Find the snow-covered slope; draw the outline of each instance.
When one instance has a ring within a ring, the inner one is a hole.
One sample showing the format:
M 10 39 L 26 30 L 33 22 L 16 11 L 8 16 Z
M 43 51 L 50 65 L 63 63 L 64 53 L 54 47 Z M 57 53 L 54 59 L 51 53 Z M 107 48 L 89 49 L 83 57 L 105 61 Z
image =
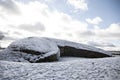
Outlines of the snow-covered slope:
M 110 58 L 92 59 L 84 59 L 69 61 L 63 62 L 39 63 L 28 63 L 14 62 L 4 61 L 0 61 L 0 80 L 120 80 L 120 57 L 110 57 Z
M 70 41 L 57 39 L 44 37 L 46 39 L 54 42 L 59 46 L 65 47 L 66 46 L 72 47 L 77 49 L 81 49 L 90 51 L 97 52 L 111 56 L 112 54 L 110 52 L 103 50 L 102 49 L 91 46 L 83 44 Z M 97 55 L 97 54 L 96 53 L 96 55 Z

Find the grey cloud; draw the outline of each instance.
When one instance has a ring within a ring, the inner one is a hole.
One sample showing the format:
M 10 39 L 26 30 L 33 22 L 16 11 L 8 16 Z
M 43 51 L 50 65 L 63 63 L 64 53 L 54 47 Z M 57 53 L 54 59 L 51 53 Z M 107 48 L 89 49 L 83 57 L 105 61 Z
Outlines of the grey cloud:
M 20 13 L 18 6 L 17 6 L 13 0 L 0 0 L 0 7 L 2 7 L 3 11 L 5 11 L 9 13 L 16 13 L 14 14 L 18 13 L 16 14 Z
M 18 38 L 14 38 L 7 35 L 6 38 L 5 36 L 3 40 L 16 40 Z
M 4 38 L 5 37 L 3 33 L 0 31 L 0 40 Z
M 82 35 L 86 36 L 90 36 L 95 35 L 95 33 L 91 31 L 88 30 L 88 31 L 83 32 Z
M 82 36 L 87 37 L 96 35 L 95 34 L 95 33 L 89 30 L 82 32 L 77 32 L 78 37 L 79 36 Z
M 120 23 L 113 23 L 105 29 L 100 29 L 95 31 L 96 35 L 96 36 L 104 38 L 108 38 L 115 39 L 120 39 Z
M 97 42 L 89 41 L 88 44 L 93 46 L 100 47 L 115 47 L 115 45 L 111 43 L 107 43 L 99 42 L 100 43 Z
M 31 25 L 33 24 L 23 24 L 18 27 L 21 29 L 22 29 L 35 32 L 38 31 L 45 31 L 45 27 L 42 23 L 38 22 L 38 23 Z
M 110 37 L 120 39 L 120 33 L 112 33 L 107 37 Z
M 116 32 L 113 33 L 109 32 L 107 33 L 106 31 L 105 33 L 97 34 L 96 35 L 103 38 L 113 38 L 120 39 L 120 33 Z

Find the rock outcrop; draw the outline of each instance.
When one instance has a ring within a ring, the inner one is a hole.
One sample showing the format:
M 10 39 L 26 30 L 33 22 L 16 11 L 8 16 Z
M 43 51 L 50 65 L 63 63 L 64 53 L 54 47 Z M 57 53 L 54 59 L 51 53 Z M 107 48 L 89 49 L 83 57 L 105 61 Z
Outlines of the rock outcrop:
M 9 45 L 7 49 L 6 49 L 1 52 L 5 54 L 6 52 L 7 54 L 5 55 L 8 55 L 9 57 L 5 57 L 6 61 L 8 59 L 6 58 L 10 58 L 12 61 L 17 61 L 24 62 L 25 60 L 33 63 L 34 61 L 34 63 L 39 62 L 47 62 L 56 61 L 58 60 L 60 56 L 60 52 L 59 49 L 55 43 L 51 41 L 50 43 L 50 41 L 43 38 L 31 37 L 23 39 L 22 39 L 14 42 Z M 12 60 L 12 56 L 14 57 L 14 59 Z M 10 55 L 12 55 L 11 57 Z
M 57 45 L 59 47 L 61 56 L 65 56 L 80 57 L 92 58 L 96 58 L 109 57 L 113 55 L 109 52 L 95 47 L 86 45 L 84 44 L 73 42 L 64 40 L 49 38 L 45 38 L 45 39 L 55 42 Z
M 29 38 L 22 39 L 14 42 L 9 45 L 7 49 L 3 50 L 1 54 L 2 58 L 0 56 L 0 60 L 16 61 L 23 62 L 30 62 L 34 63 L 39 62 L 46 62 L 55 61 L 59 60 L 59 57 L 66 56 L 78 57 L 95 58 L 110 57 L 111 55 L 110 53 L 101 49 L 100 49 L 90 46 L 78 43 L 69 41 L 56 39 L 48 38 L 29 37 Z

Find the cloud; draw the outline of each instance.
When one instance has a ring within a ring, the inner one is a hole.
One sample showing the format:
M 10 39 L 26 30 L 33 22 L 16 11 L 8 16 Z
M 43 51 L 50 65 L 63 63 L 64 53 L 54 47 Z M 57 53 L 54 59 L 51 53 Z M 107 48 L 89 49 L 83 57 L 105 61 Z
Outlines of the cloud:
M 102 19 L 100 17 L 96 17 L 93 19 L 87 18 L 86 21 L 87 22 L 90 24 L 97 25 L 101 22 L 102 22 Z
M 34 24 L 22 24 L 18 26 L 20 29 L 26 30 L 34 32 L 41 31 L 45 31 L 45 27 L 42 23 L 38 22 Z
M 81 35 L 85 37 L 86 35 L 87 37 L 94 36 L 96 34 L 90 30 L 86 30 L 88 31 L 85 31 L 77 35 Z
M 71 5 L 77 10 L 81 10 L 85 11 L 89 9 L 88 8 L 86 1 L 85 3 L 85 0 L 67 0 L 67 2 Z
M 5 19 L 1 19 L 0 17 L 1 22 L 5 23 L 4 24 L 0 24 L 3 27 L 0 27 L 1 30 L 7 33 L 11 37 L 16 37 L 18 38 L 32 36 L 45 36 L 58 38 L 67 39 L 69 40 L 70 38 L 71 40 L 74 39 L 74 41 L 77 37 L 75 33 L 78 32 L 82 32 L 86 30 L 88 25 L 84 22 L 74 19 L 69 15 L 65 13 L 57 11 L 58 10 L 52 10 L 44 3 L 42 3 L 38 1 L 31 1 L 28 3 L 24 4 L 20 2 L 15 2 L 20 10 L 21 12 L 22 13 L 18 16 L 14 15 L 8 16 L 6 17 L 7 21 Z M 55 36 L 58 35 L 60 36 Z M 5 13 L 4 15 L 6 15 Z
M 5 37 L 3 33 L 3 32 L 0 31 L 0 40 L 4 38 Z
M 87 22 L 85 22 L 72 18 L 71 15 L 67 14 L 63 12 L 60 12 L 55 9 L 51 10 L 49 6 L 47 4 L 34 0 L 27 3 L 17 2 L 17 0 L 14 1 L 21 14 L 17 15 L 9 14 L 9 17 L 7 13 L 2 13 L 3 16 L 4 14 L 5 19 L 0 16 L 0 29 L 4 34 L 5 32 L 6 39 L 18 39 L 26 37 L 34 36 L 41 37 L 51 37 L 56 38 L 69 40 L 83 43 L 85 42 L 94 41 L 94 42 L 98 41 L 106 43 L 105 42 L 111 43 L 112 41 L 116 42 L 116 38 L 118 40 L 120 40 L 120 36 L 119 38 L 120 32 L 120 24 L 118 23 L 114 23 L 109 26 L 105 29 L 101 29 L 98 25 L 102 20 L 100 17 L 97 17 L 93 19 L 86 19 Z M 87 23 L 93 24 L 96 26 L 98 26 L 97 28 L 89 29 L 89 24 Z M 79 9 L 81 8 L 76 8 Z M 110 45 L 105 45 L 108 46 Z M 102 44 L 101 42 L 100 44 Z M 7 8 L 6 9 L 7 11 Z M 14 9 L 13 10 L 14 12 Z
M 96 29 L 92 32 L 95 32 L 96 35 L 103 38 L 107 38 L 116 39 L 120 39 L 120 30 L 119 32 L 120 28 L 120 23 L 114 23 L 112 24 L 105 29 Z
M 119 40 L 115 40 L 115 42 L 110 40 L 109 38 L 108 40 L 104 39 L 102 40 L 98 40 L 92 41 L 88 41 L 87 44 L 93 46 L 103 49 L 109 51 L 119 51 L 120 47 L 120 44 L 119 46 L 120 42 Z M 117 43 L 117 44 L 114 43 L 118 42 Z
M 15 40 L 26 37 L 35 36 L 37 36 L 41 34 L 36 34 L 33 32 L 32 32 L 18 28 L 13 27 L 14 26 L 10 26 L 8 26 L 12 28 L 10 28 L 6 29 L 6 34 L 5 38 L 9 39 L 13 40 L 11 39 Z
M 46 27 L 46 32 L 44 33 L 48 33 L 43 36 L 50 36 L 54 37 L 59 38 L 70 40 L 75 40 L 77 37 L 76 33 L 78 32 L 82 32 L 86 30 L 88 25 L 85 23 L 84 22 L 73 19 L 72 18 L 70 15 L 60 12 L 53 12 L 53 13 L 49 19 L 51 20 L 47 21 L 47 19 L 45 23 Z M 60 36 L 55 36 L 55 35 L 59 35 Z
M 119 42 L 120 38 L 119 34 L 120 36 L 120 30 L 119 32 L 120 28 L 120 23 L 114 23 L 110 24 L 107 28 L 102 29 L 104 28 L 100 29 L 102 28 L 98 28 L 88 29 L 88 28 L 85 30 L 79 31 L 74 34 L 77 36 L 76 40 L 77 38 L 78 42 L 80 42 L 94 46 L 104 49 L 108 49 L 107 50 L 112 48 L 115 47 L 117 48 L 120 47 L 120 40 Z
M 0 12 L 5 13 L 3 12 L 9 13 L 11 13 L 14 14 L 12 13 L 17 14 L 20 12 L 18 7 L 14 0 L 0 0 Z
M 105 29 L 97 28 L 92 29 L 91 31 L 94 35 L 89 36 L 91 35 L 87 35 L 90 37 L 84 37 L 87 38 L 83 41 L 86 41 L 86 45 L 87 44 L 101 48 L 107 50 L 111 50 L 109 49 L 114 50 L 118 49 L 116 50 L 118 50 L 120 46 L 120 35 L 119 37 L 120 33 L 120 30 L 119 32 L 120 28 L 120 23 L 113 23 L 111 24 L 106 28 Z
M 105 42 L 98 41 L 100 42 L 89 41 L 88 44 L 93 46 L 100 47 L 115 47 L 115 45 L 111 43 L 107 42 L 103 41 Z

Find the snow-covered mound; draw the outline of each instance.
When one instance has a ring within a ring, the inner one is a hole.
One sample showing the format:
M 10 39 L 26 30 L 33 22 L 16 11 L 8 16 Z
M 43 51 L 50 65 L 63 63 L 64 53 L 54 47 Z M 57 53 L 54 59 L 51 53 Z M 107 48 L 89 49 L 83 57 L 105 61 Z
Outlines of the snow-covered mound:
M 5 60 L 9 59 L 10 62 L 10 60 L 15 61 L 21 61 L 23 62 L 26 60 L 30 62 L 42 62 L 51 61 L 55 61 L 59 59 L 60 54 L 59 49 L 55 43 L 51 41 L 50 43 L 50 41 L 43 38 L 31 37 L 23 39 L 22 39 L 14 42 L 9 45 L 7 49 L 6 49 L 1 52 L 2 56 L 2 58 L 6 59 Z M 12 58 L 13 56 L 13 60 Z M 22 61 L 23 59 L 24 61 Z M 6 56 L 8 57 L 5 57 Z
M 43 63 L 25 63 L 4 61 L 0 61 L 0 80 L 120 80 L 120 57 L 110 57 L 110 58 L 92 59 L 83 59 L 63 62 L 59 62 Z
M 24 39 L 18 40 L 12 43 L 7 47 L 9 48 L 7 48 L 0 53 L 0 60 L 14 61 L 21 62 L 44 62 L 55 61 L 59 60 L 60 55 L 61 57 L 63 56 L 80 57 L 95 58 L 108 57 L 112 55 L 108 52 L 101 49 L 96 48 L 91 46 L 89 46 L 82 44 L 69 41 L 56 39 L 48 38 L 43 38 L 45 37 L 40 38 L 36 37 L 28 37 L 30 38 L 26 38 Z
M 45 39 L 55 42 L 60 49 L 61 53 L 60 51 L 62 57 L 63 56 L 68 56 L 83 57 L 96 58 L 105 57 L 109 57 L 113 55 L 109 52 L 95 47 L 83 44 L 69 41 L 65 40 L 56 39 L 52 38 L 49 38 L 45 37 Z

